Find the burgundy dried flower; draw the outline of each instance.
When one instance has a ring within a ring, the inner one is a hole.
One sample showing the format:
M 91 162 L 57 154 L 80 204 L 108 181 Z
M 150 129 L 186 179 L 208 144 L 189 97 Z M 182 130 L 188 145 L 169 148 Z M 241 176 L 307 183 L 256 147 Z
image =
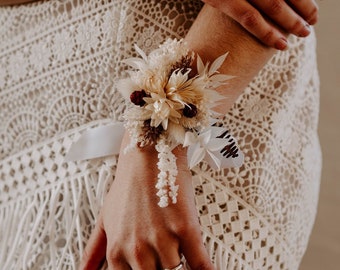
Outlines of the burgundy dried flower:
M 146 102 L 145 102 L 143 98 L 148 96 L 146 92 L 143 90 L 138 90 L 131 93 L 130 98 L 131 102 L 136 105 L 141 107 L 145 105 Z
M 197 108 L 194 104 L 190 104 L 186 106 L 185 106 L 183 110 L 183 114 L 185 117 L 192 118 L 196 116 L 197 114 Z

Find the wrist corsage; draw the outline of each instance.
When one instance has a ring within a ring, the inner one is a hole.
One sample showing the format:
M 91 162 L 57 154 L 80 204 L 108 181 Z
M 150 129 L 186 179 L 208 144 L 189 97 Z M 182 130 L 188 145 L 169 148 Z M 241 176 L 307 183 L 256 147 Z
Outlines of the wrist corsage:
M 125 128 L 130 132 L 131 142 L 126 151 L 137 146 L 142 147 L 153 144 L 158 153 L 158 165 L 159 172 L 156 186 L 160 207 L 166 207 L 170 202 L 175 204 L 177 200 L 178 185 L 176 185 L 176 178 L 177 174 L 176 159 L 172 151 L 177 145 L 189 146 L 188 153 L 188 161 L 190 169 L 205 158 L 213 167 L 218 168 L 229 166 L 241 166 L 243 159 L 243 155 L 238 149 L 235 139 L 223 128 L 213 125 L 215 114 L 212 109 L 220 101 L 224 98 L 216 92 L 216 88 L 226 83 L 232 76 L 221 74 L 217 71 L 226 59 L 227 54 L 222 55 L 212 63 L 204 64 L 199 55 L 189 51 L 183 40 L 168 40 L 147 56 L 139 47 L 134 46 L 141 58 L 128 58 L 125 63 L 132 67 L 133 71 L 128 71 L 129 77 L 118 82 L 118 89 L 129 103 L 124 116 L 125 120 Z M 192 66 L 195 60 L 197 72 L 193 74 Z

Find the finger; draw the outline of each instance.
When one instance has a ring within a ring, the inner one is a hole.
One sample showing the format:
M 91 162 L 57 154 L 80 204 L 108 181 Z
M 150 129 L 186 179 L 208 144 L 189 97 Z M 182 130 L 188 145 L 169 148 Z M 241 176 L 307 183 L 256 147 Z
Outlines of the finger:
M 130 270 L 131 268 L 128 263 L 127 261 L 128 261 L 124 255 L 121 249 L 119 247 L 122 245 L 118 245 L 112 244 L 112 246 L 106 250 L 106 259 L 108 267 L 109 270 Z M 112 240 L 111 242 L 109 238 L 108 240 L 108 243 L 112 243 Z
M 131 268 L 126 262 L 120 261 L 114 261 L 110 260 L 112 261 L 108 262 L 108 270 L 130 270 L 135 268 Z
M 133 270 L 157 269 L 157 255 L 149 245 L 145 244 L 137 244 L 130 248 L 127 252 L 126 257 L 129 264 Z
M 255 6 L 262 11 L 276 24 L 287 31 L 287 32 L 301 37 L 307 37 L 310 33 L 310 28 L 308 23 L 304 20 L 301 17 L 298 13 L 283 0 L 248 0 Z
M 289 0 L 290 5 L 299 13 L 302 18 L 310 24 L 313 25 L 317 23 L 318 19 L 318 7 L 317 3 L 313 0 Z
M 95 227 L 91 235 L 83 254 L 80 266 L 80 269 L 84 270 L 91 269 L 99 269 L 105 259 L 107 241 L 106 237 L 105 232 L 103 229 L 103 225 L 102 220 L 100 215 L 99 218 Z
M 191 270 L 213 270 L 214 267 L 204 246 L 202 239 L 200 230 L 194 229 L 189 233 L 183 237 L 181 243 L 181 250 Z
M 158 254 L 162 268 L 163 269 L 172 269 L 179 265 L 181 263 L 181 259 L 180 257 L 178 248 L 169 248 L 167 249 L 163 249 L 163 251 L 160 251 Z
M 285 50 L 288 44 L 287 40 L 284 34 L 277 28 L 267 22 L 261 14 L 256 8 L 246 1 L 242 0 L 216 1 L 209 0 L 205 0 L 204 2 L 215 7 L 230 17 L 244 27 L 247 31 L 253 35 L 266 45 L 281 50 Z

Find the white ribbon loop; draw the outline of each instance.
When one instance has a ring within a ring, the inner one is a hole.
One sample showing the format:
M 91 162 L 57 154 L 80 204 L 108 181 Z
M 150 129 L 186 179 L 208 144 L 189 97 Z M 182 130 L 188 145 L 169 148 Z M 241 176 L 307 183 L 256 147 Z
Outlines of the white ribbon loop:
M 237 146 L 237 143 L 234 137 L 232 137 L 226 129 L 222 127 L 212 126 L 205 129 L 197 135 L 191 132 L 187 132 L 185 136 L 184 146 L 189 146 L 187 155 L 188 159 L 188 163 L 190 168 L 191 169 L 204 159 L 206 160 L 211 167 L 218 170 L 222 168 L 239 167 L 243 164 L 244 156 Z
M 91 129 L 84 132 L 78 140 L 78 141 L 72 144 L 70 149 L 65 158 L 66 161 L 76 161 L 108 156 L 118 154 L 120 150 L 120 146 L 122 141 L 125 130 L 123 122 L 117 122 L 110 125 L 102 126 Z

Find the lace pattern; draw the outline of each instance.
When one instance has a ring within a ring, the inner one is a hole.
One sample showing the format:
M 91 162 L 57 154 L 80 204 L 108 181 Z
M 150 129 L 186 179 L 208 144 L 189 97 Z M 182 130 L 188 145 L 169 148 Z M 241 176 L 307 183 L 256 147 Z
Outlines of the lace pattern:
M 94 224 L 104 196 L 114 177 L 117 158 L 98 159 L 87 162 L 65 163 L 63 157 L 70 145 L 85 129 L 120 119 L 125 108 L 121 97 L 115 89 L 116 79 L 125 73 L 120 60 L 132 56 L 135 41 L 144 51 L 149 51 L 168 37 L 183 37 L 203 4 L 199 1 L 107 0 L 98 1 L 80 0 L 58 1 L 40 1 L 32 4 L 0 8 L 0 33 L 3 38 L 0 43 L 0 265 L 5 269 L 75 269 Z M 238 139 L 245 156 L 244 167 L 216 172 L 203 163 L 193 170 L 197 205 L 205 244 L 217 269 L 297 269 L 307 244 L 316 212 L 321 160 L 317 131 L 319 92 L 315 52 L 315 38 L 313 34 L 310 38 L 302 40 L 292 37 L 289 51 L 277 53 L 250 84 L 223 121 Z

